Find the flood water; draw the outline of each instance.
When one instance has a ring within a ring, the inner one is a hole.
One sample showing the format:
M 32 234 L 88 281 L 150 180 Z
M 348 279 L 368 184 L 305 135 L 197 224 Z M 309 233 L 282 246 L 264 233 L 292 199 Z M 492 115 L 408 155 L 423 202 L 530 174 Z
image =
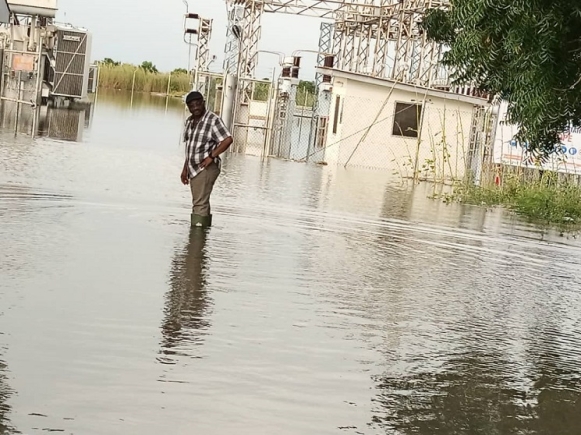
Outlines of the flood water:
M 38 124 L 44 133 L 33 140 L 6 127 L 0 135 L 0 434 L 60 432 L 68 434 L 206 434 L 298 435 L 351 434 L 523 434 L 572 435 L 581 433 L 581 248 L 577 240 L 544 234 L 502 212 L 430 201 L 431 186 L 405 186 L 385 173 L 227 155 L 213 198 L 214 226 L 206 233 L 189 231 L 189 191 L 179 183 L 182 160 L 179 138 L 183 115 L 180 104 L 159 98 L 101 93 L 95 106 L 84 114 L 62 111 Z

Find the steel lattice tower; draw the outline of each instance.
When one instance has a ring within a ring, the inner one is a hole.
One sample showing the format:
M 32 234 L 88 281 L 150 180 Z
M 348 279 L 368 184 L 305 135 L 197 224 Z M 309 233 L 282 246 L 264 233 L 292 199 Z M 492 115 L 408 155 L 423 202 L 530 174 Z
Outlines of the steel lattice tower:
M 441 53 L 441 46 L 427 40 L 419 25 L 428 8 L 442 8 L 448 5 L 448 0 L 227 0 L 233 11 L 236 7 L 243 11 L 241 19 L 231 14 L 229 27 L 238 23 L 244 30 L 240 36 L 238 46 L 241 50 L 238 59 L 239 76 L 243 78 L 253 77 L 256 68 L 261 29 L 261 18 L 263 13 L 280 13 L 316 17 L 333 21 L 332 28 L 327 25 L 321 28 L 320 48 L 329 46 L 336 57 L 334 68 L 393 79 L 407 83 L 432 87 Z M 226 59 L 237 58 L 236 54 L 232 55 L 236 44 L 231 43 L 230 35 L 226 53 Z M 225 69 L 232 71 L 229 60 Z M 442 71 L 438 71 L 441 80 Z M 323 59 L 319 55 L 319 63 Z

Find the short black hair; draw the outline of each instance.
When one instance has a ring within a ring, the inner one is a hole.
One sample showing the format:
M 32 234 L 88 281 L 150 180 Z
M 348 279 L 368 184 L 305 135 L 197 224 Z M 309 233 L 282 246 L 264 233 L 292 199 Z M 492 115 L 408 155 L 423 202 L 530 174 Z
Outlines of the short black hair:
M 200 100 L 204 100 L 204 98 L 202 94 L 200 92 L 196 91 L 191 91 L 186 97 L 186 101 L 185 99 L 186 104 L 191 103 L 189 102 Z

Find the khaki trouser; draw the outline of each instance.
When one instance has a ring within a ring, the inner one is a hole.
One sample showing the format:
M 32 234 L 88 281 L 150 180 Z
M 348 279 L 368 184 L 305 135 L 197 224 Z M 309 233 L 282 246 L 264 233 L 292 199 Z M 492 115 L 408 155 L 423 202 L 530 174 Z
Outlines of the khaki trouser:
M 192 209 L 192 213 L 201 216 L 208 216 L 211 214 L 210 199 L 211 194 L 216 180 L 220 173 L 220 167 L 213 162 L 197 175 L 193 178 L 189 180 L 190 187 L 192 195 L 192 201 L 193 205 Z

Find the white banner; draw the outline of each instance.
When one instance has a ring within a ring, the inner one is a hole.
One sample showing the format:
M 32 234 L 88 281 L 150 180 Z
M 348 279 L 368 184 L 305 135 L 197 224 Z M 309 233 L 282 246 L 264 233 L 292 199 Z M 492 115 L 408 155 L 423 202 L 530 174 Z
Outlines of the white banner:
M 539 162 L 526 150 L 527 146 L 517 142 L 514 137 L 518 130 L 517 126 L 506 123 L 507 102 L 500 105 L 499 112 L 499 120 L 496 132 L 493 152 L 494 158 L 494 163 L 515 166 L 540 169 L 573 174 L 581 174 L 581 129 L 577 128 L 571 129 L 571 132 L 561 135 L 560 140 L 560 150 L 552 155 L 544 162 Z

